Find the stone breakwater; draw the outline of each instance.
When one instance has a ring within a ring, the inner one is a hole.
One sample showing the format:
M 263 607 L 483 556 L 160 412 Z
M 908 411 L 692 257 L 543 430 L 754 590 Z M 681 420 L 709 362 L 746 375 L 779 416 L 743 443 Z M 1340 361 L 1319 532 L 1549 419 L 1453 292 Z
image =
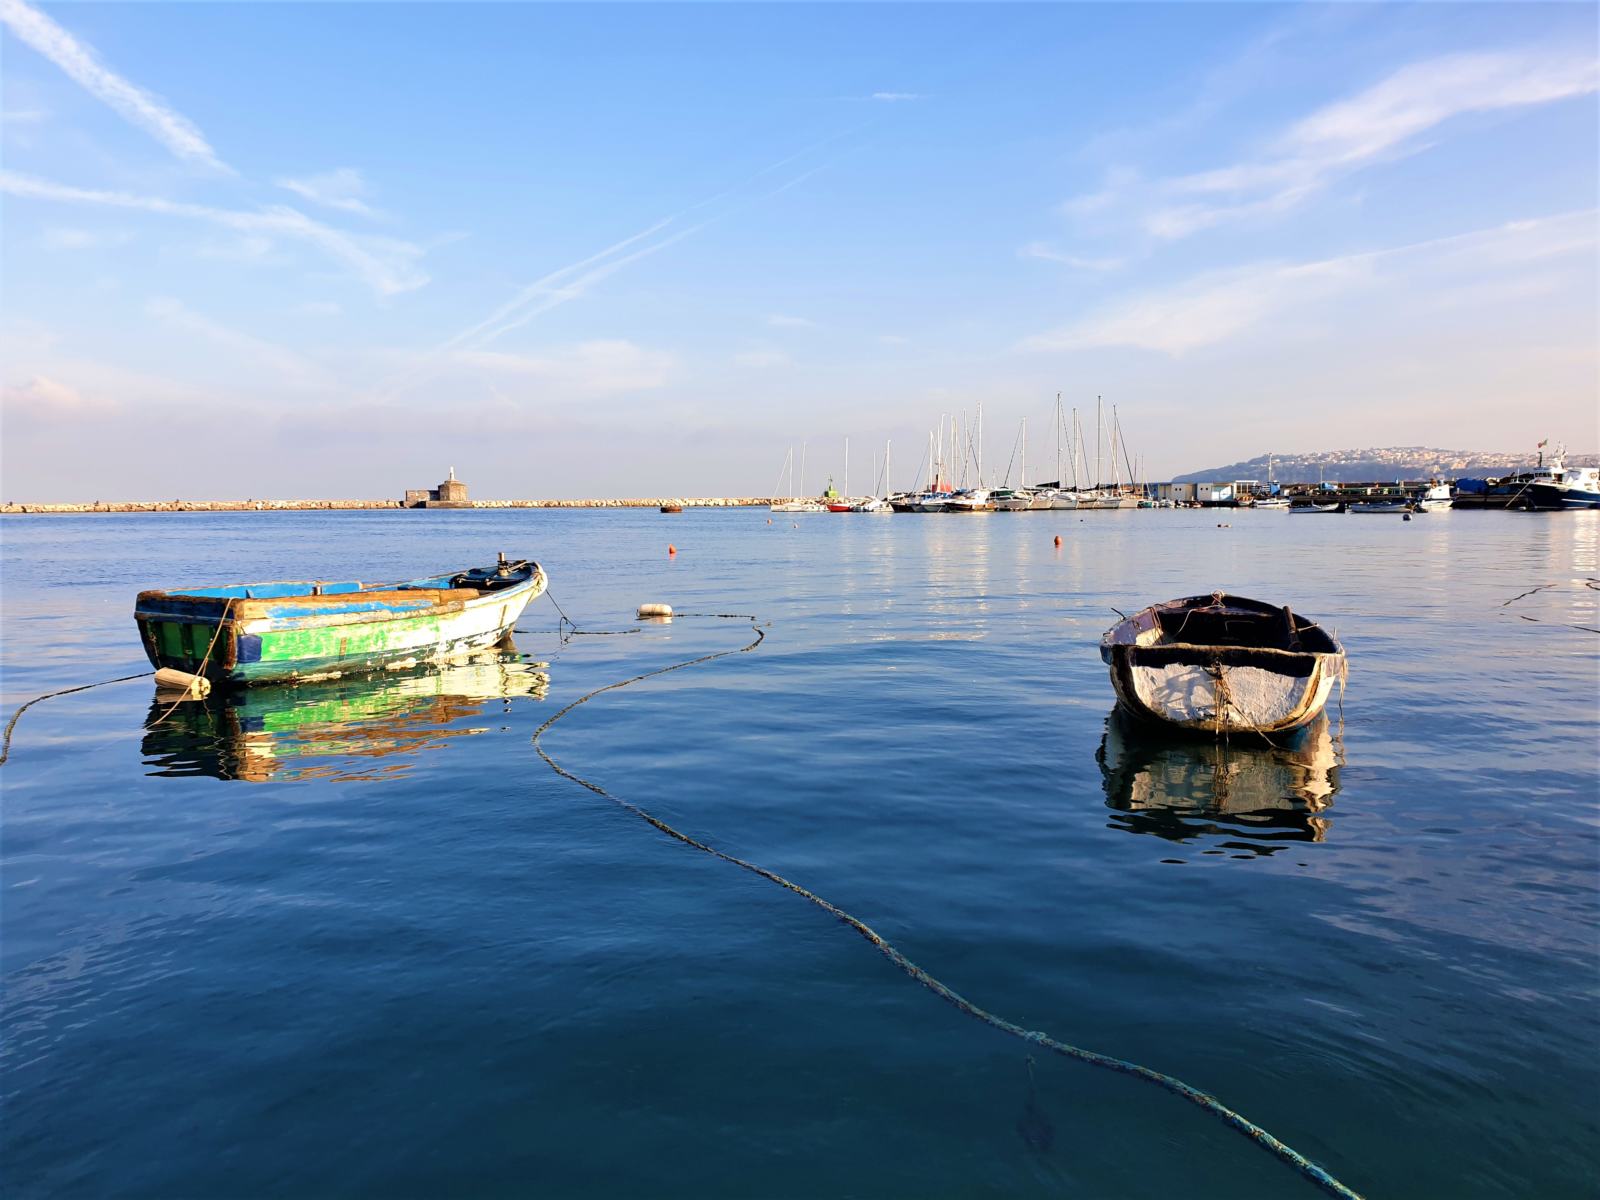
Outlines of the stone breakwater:
M 6 503 L 0 506 L 0 514 L 162 513 L 205 512 L 363 510 L 406 509 L 405 504 L 396 500 L 332 500 L 151 501 L 72 503 Z M 773 501 L 766 498 L 669 498 L 507 500 L 477 500 L 442 506 L 435 504 L 431 508 L 448 507 L 454 509 L 568 508 L 657 508 L 664 505 L 674 505 L 686 508 L 765 507 Z

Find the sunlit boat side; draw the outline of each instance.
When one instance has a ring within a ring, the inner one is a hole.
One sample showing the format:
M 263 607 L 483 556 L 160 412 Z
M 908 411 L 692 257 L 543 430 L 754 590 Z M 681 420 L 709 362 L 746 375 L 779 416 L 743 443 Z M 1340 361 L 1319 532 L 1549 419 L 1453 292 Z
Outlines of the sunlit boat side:
M 1302 727 L 1322 711 L 1334 686 L 1346 678 L 1346 656 L 1338 641 L 1318 624 L 1279 606 L 1219 592 L 1150 606 L 1112 626 L 1102 638 L 1101 651 L 1120 704 L 1131 715 L 1174 728 L 1217 735 L 1233 733 L 1283 734 Z
M 507 560 L 502 556 L 496 565 L 392 584 L 365 585 L 360 582 L 293 581 L 140 592 L 134 614 L 148 659 L 158 668 L 168 667 L 232 684 L 312 681 L 449 659 L 491 648 L 506 638 L 528 603 L 546 590 L 546 575 L 536 562 Z

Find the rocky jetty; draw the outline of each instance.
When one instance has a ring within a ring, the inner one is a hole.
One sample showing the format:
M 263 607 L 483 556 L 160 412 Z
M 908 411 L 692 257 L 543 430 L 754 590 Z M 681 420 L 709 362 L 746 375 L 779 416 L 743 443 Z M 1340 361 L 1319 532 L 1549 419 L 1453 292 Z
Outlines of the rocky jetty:
M 0 506 L 0 514 L 168 513 L 199 512 L 355 510 L 404 509 L 405 505 L 400 500 L 352 500 L 348 499 L 209 501 L 175 499 L 164 501 L 95 501 L 91 503 L 6 503 Z M 478 509 L 538 508 L 658 508 L 664 504 L 686 508 L 727 507 L 766 507 L 772 502 L 769 498 L 739 497 L 699 498 L 550 499 L 546 500 L 482 500 L 463 502 L 452 507 Z

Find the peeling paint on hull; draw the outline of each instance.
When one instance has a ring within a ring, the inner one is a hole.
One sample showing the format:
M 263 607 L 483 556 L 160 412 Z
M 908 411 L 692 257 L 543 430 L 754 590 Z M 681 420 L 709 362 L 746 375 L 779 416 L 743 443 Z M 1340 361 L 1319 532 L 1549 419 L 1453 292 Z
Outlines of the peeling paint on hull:
M 283 593 L 300 585 L 260 585 L 186 593 L 142 592 L 134 614 L 150 662 L 198 674 L 210 648 L 203 673 L 216 682 L 246 685 L 281 682 L 307 682 L 459 658 L 493 647 L 506 638 L 528 604 L 545 590 L 546 577 L 535 563 L 527 580 L 494 590 L 451 586 L 450 576 L 382 590 L 307 583 L 302 591 Z

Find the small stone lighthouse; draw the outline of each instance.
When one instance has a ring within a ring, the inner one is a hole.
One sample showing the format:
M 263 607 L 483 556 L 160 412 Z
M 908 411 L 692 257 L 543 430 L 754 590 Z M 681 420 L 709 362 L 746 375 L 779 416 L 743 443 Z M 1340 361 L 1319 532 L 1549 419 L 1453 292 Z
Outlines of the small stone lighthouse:
M 448 478 L 433 489 L 407 489 L 404 502 L 406 507 L 417 508 L 437 508 L 470 507 L 467 485 L 457 479 L 452 465 Z
M 440 484 L 437 490 L 437 499 L 441 504 L 448 503 L 466 503 L 468 499 L 468 490 L 465 484 L 457 479 L 452 465 L 448 478 Z

